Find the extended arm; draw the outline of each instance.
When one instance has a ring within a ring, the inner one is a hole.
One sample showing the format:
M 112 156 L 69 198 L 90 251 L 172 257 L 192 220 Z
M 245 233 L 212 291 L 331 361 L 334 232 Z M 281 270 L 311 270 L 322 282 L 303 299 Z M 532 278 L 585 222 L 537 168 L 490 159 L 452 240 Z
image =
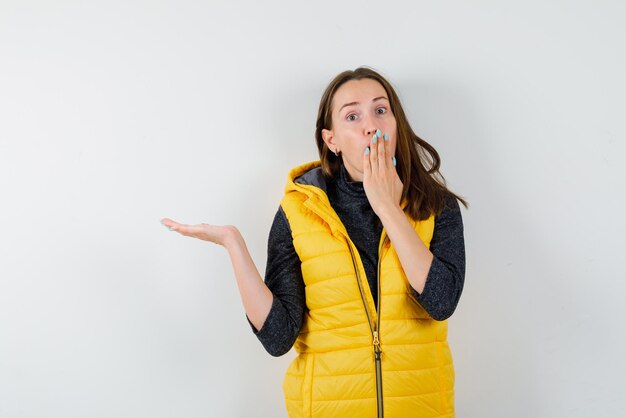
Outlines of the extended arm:
M 306 305 L 305 300 L 304 282 L 302 278 L 301 263 L 294 247 L 289 224 L 281 208 L 279 208 L 275 216 L 268 239 L 268 254 L 265 278 L 265 283 L 272 292 L 274 296 L 270 312 L 262 327 L 256 327 L 251 323 L 253 331 L 268 353 L 274 356 L 280 356 L 288 352 L 292 347 L 302 327 Z
M 273 294 L 263 281 L 249 253 L 244 240 L 238 230 L 236 230 L 226 245 L 233 267 L 237 283 L 243 304 L 248 318 L 255 327 L 261 328 L 266 320 L 270 311 L 273 300 Z

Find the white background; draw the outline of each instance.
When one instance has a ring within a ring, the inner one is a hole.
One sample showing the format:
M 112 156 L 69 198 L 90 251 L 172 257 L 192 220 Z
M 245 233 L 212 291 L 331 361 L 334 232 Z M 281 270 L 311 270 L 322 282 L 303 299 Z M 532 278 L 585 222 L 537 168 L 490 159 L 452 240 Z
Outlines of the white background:
M 467 257 L 466 287 L 456 312 L 449 320 L 449 338 L 456 369 L 457 417 L 613 417 L 623 414 L 625 279 L 623 264 L 626 201 L 625 136 L 625 6 L 620 1 L 407 1 L 312 2 L 124 1 L 1 1 L 0 6 L 0 410 L 1 418 L 285 417 L 281 380 L 294 352 L 275 359 L 264 351 L 246 320 L 225 249 L 168 231 L 158 222 L 163 216 L 187 223 L 235 224 L 240 228 L 262 275 L 265 269 L 267 236 L 290 168 L 318 158 L 313 137 L 318 104 L 325 85 L 340 71 L 367 64 L 387 76 L 398 90 L 414 130 L 438 149 L 449 188 L 468 199 L 471 209 L 463 211 Z

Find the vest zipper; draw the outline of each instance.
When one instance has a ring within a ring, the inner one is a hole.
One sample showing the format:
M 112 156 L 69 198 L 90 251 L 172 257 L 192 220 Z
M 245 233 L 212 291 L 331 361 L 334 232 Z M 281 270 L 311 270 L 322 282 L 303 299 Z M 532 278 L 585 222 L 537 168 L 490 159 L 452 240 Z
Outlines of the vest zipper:
M 378 418 L 384 418 L 384 411 L 382 385 L 382 370 L 381 359 L 382 351 L 380 347 L 379 332 L 380 334 L 380 309 L 381 297 L 380 274 L 380 262 L 382 249 L 388 237 L 385 235 L 378 252 L 377 275 L 377 300 L 376 313 L 377 317 L 374 323 L 372 322 L 364 295 L 361 283 L 359 271 L 356 264 L 354 255 L 351 244 L 348 245 L 350 250 L 353 264 L 356 274 L 360 294 L 365 310 L 372 337 L 374 352 L 376 383 L 377 409 L 377 414 Z

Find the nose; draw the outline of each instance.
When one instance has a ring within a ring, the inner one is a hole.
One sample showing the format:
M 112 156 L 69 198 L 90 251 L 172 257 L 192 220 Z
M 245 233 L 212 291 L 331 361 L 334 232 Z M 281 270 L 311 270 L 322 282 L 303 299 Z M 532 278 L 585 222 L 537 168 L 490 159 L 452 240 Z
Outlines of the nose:
M 371 118 L 367 118 L 364 122 L 364 133 L 369 137 L 373 136 L 376 132 L 378 128 L 375 124 L 373 120 Z

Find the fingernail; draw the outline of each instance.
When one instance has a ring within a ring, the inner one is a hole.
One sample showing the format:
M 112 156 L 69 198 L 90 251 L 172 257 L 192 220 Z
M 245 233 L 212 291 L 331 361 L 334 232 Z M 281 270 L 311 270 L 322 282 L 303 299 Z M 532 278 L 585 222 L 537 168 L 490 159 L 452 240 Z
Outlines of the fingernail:
M 396 166 L 396 158 L 394 155 L 392 162 L 393 160 L 393 165 Z
M 379 129 L 377 129 L 376 134 L 376 136 L 380 138 L 382 134 L 381 130 Z
M 370 149 L 371 148 L 367 147 L 365 149 L 365 154 L 368 155 L 370 154 Z
M 373 143 L 375 144 L 377 141 L 377 135 L 373 135 L 372 140 Z
M 383 136 L 385 141 L 388 141 L 388 134 L 386 133 L 385 132 Z

